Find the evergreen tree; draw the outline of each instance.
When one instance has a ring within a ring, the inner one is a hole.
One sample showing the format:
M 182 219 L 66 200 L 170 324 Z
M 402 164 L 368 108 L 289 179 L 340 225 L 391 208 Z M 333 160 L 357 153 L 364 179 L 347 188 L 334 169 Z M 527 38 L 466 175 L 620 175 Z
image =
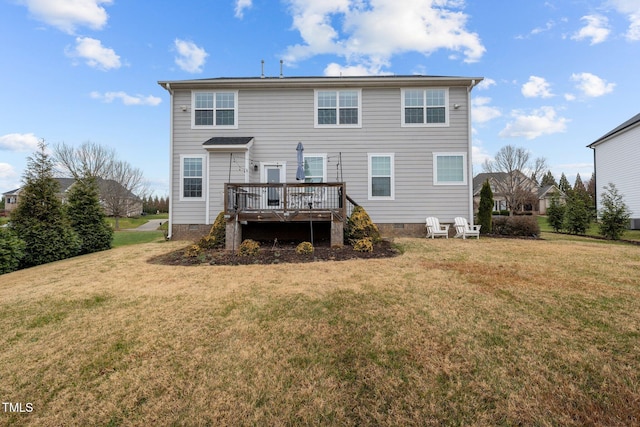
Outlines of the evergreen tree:
M 569 193 L 570 195 L 572 189 L 570 184 L 564 173 L 562 173 L 558 185 L 559 189 L 566 195 L 569 196 Z
M 493 195 L 490 184 L 488 178 L 484 183 L 481 190 L 480 194 L 480 198 L 478 214 L 478 222 L 481 226 L 481 233 L 486 234 L 491 233 L 492 229 L 492 218 L 494 203 L 493 199 Z
M 66 213 L 70 221 L 73 228 L 78 235 L 81 241 L 80 253 L 85 254 L 110 249 L 113 236 L 113 230 L 107 222 L 105 218 L 105 214 L 99 200 L 99 192 L 96 177 L 86 177 L 77 179 L 70 190 L 66 209 Z
M 558 185 L 551 171 L 547 171 L 547 172 L 543 177 L 540 185 L 544 187 L 550 185 L 554 185 L 558 186 Z
M 589 201 L 588 206 L 591 211 L 595 213 L 596 209 L 597 192 L 596 189 L 596 180 L 595 173 L 592 173 L 592 175 L 586 186 L 586 190 L 589 197 Z
M 71 257 L 77 255 L 80 245 L 78 237 L 64 214 L 61 202 L 57 195 L 60 186 L 53 176 L 54 165 L 52 160 L 46 152 L 46 145 L 43 139 L 38 145 L 39 149 L 29 160 L 23 178 L 25 184 L 21 193 L 20 202 L 11 215 L 11 226 L 16 235 L 26 243 L 26 251 L 20 267 L 29 267 Z
M 618 191 L 613 183 L 609 183 L 609 185 L 604 187 L 605 192 L 601 194 L 600 226 L 599 233 L 606 238 L 614 240 L 619 240 L 629 225 L 630 213 L 626 205 L 623 200 L 623 196 Z
M 20 262 L 24 255 L 26 246 L 24 241 L 15 236 L 11 229 L 0 228 L 0 274 L 11 272 L 16 270 L 19 268 Z
M 564 223 L 565 207 L 560 201 L 558 193 L 554 192 L 552 196 L 550 205 L 547 210 L 547 220 L 548 224 L 552 227 L 555 232 L 562 231 Z
M 564 226 L 563 228 L 572 234 L 584 234 L 589 226 L 591 216 L 585 204 L 584 199 L 575 194 L 571 193 L 567 198 L 567 202 L 565 210 L 564 221 Z

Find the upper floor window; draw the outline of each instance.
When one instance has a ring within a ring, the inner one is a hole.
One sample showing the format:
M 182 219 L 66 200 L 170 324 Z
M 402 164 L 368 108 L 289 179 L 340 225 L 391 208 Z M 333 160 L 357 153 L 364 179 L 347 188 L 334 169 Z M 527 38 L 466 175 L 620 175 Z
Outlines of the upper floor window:
M 361 109 L 360 104 L 361 94 L 361 90 L 315 90 L 315 127 L 333 127 L 337 126 L 346 127 L 361 127 Z
M 434 185 L 466 185 L 467 180 L 466 153 L 433 153 L 434 171 Z
M 403 126 L 448 126 L 448 89 L 442 88 L 434 88 L 432 89 L 404 89 L 402 92 Z
M 215 92 L 193 91 L 193 103 L 192 107 L 193 115 L 193 127 L 222 127 L 237 128 L 237 92 Z

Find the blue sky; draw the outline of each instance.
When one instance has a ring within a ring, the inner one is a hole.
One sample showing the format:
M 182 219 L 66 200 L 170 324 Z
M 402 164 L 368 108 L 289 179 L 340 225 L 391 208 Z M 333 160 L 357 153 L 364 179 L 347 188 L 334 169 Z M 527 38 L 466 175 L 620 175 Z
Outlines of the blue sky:
M 481 163 L 507 144 L 528 149 L 534 157 L 545 157 L 556 179 L 563 171 L 573 185 L 577 173 L 587 180 L 593 171 L 593 154 L 586 146 L 640 111 L 640 0 L 499 1 L 495 0 L 212 0 L 152 1 L 92 0 L 0 0 L 0 75 L 3 85 L 0 95 L 0 193 L 19 187 L 27 160 L 42 137 L 50 145 L 64 142 L 76 146 L 88 140 L 116 150 L 118 157 L 143 170 L 151 188 L 159 197 L 169 193 L 169 96 L 156 81 L 202 78 L 260 76 L 262 58 L 265 62 L 265 75 L 278 76 L 283 58 L 285 76 L 415 74 L 484 77 L 485 81 L 472 92 L 473 116 L 474 174 L 482 171 Z

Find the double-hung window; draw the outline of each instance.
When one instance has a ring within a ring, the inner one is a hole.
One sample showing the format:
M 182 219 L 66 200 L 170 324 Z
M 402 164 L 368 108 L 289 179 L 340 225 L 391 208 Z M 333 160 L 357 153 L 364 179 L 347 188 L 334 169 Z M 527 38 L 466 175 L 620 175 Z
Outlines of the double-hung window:
M 369 199 L 394 199 L 394 154 L 368 154 L 369 160 Z
M 180 199 L 183 200 L 199 201 L 204 200 L 205 174 L 205 155 L 181 155 L 181 167 L 180 171 L 181 175 L 181 184 Z
M 402 90 L 402 126 L 448 126 L 449 121 L 448 100 L 448 89 L 444 88 L 432 88 L 428 89 L 406 89 Z
M 361 127 L 361 90 L 315 90 L 315 127 Z
M 467 181 L 467 157 L 465 153 L 433 153 L 434 174 L 434 185 L 466 185 Z
M 192 94 L 192 109 L 193 113 L 192 128 L 213 128 L 217 127 L 232 128 L 237 128 L 237 116 L 238 108 L 237 103 L 238 95 L 235 91 L 227 92 L 195 91 Z

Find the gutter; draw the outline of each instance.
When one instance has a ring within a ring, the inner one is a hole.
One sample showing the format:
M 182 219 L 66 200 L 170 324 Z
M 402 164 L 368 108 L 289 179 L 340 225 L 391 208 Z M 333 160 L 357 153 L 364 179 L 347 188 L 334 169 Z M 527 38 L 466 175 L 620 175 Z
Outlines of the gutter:
M 472 89 L 483 80 L 482 77 L 480 80 L 472 79 L 470 84 L 467 88 L 468 123 L 468 167 L 467 176 L 469 192 L 469 222 L 473 224 L 474 222 L 473 189 L 473 172 L 472 153 L 473 149 L 472 142 L 472 119 L 471 96 Z
M 170 146 L 169 150 L 170 164 L 170 177 L 169 200 L 169 211 L 168 230 L 167 239 L 171 239 L 172 235 L 173 201 L 173 188 L 174 184 L 173 177 L 173 123 L 174 119 L 173 106 L 173 101 L 174 93 L 169 82 L 165 82 L 167 83 L 161 84 L 170 94 Z

